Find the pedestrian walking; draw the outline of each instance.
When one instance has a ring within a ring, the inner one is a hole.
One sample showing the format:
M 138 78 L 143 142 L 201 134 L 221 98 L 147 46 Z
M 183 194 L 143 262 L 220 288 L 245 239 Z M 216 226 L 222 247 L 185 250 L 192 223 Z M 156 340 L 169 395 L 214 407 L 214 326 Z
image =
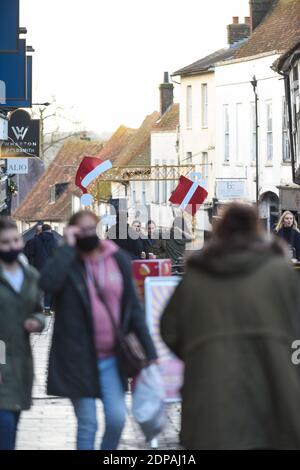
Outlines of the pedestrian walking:
M 186 247 L 187 244 L 192 242 L 192 236 L 190 233 L 185 220 L 183 216 L 177 216 L 174 220 L 170 233 L 170 237 L 165 241 L 166 257 L 172 260 L 172 264 L 176 265 L 180 264 L 185 255 Z
M 53 295 L 56 313 L 53 337 L 49 363 L 48 394 L 71 398 L 78 423 L 77 448 L 81 450 L 91 450 L 95 448 L 95 440 L 97 428 L 96 399 L 101 398 L 104 407 L 105 421 L 105 430 L 101 446 L 101 450 L 113 450 L 117 448 L 125 422 L 126 413 L 125 400 L 125 392 L 128 381 L 125 375 L 117 353 L 119 337 L 117 330 L 125 336 L 133 331 L 143 347 L 149 364 L 157 359 L 156 352 L 146 324 L 144 313 L 141 307 L 132 281 L 131 264 L 127 255 L 111 240 L 99 240 L 96 230 L 99 221 L 96 215 L 88 211 L 81 211 L 71 217 L 69 224 L 65 231 L 65 245 L 59 248 L 53 258 L 46 264 L 41 274 L 41 287 Z
M 35 268 L 39 271 L 44 267 L 48 259 L 52 257 L 58 245 L 58 243 L 53 234 L 51 226 L 48 224 L 43 224 L 41 233 L 34 238 L 31 248 L 32 263 Z M 52 298 L 49 292 L 44 292 L 44 309 L 45 313 L 50 314 L 52 307 Z
M 146 254 L 147 260 L 152 258 L 151 254 L 153 254 L 156 259 L 164 259 L 166 256 L 166 249 L 165 244 L 167 243 L 163 240 L 162 236 L 162 232 L 157 228 L 156 224 L 153 220 L 149 220 L 146 225 L 146 233 L 143 238 L 144 246 L 144 250 Z
M 183 400 L 181 436 L 182 443 L 186 449 L 300 449 L 300 383 L 299 368 L 292 363 L 292 343 L 300 337 L 298 302 L 299 282 L 278 239 L 267 240 L 259 225 L 257 210 L 250 205 L 231 205 L 217 225 L 214 236 L 202 252 L 195 255 L 188 261 L 187 272 L 163 314 L 161 324 L 162 337 L 169 347 L 185 363 L 185 374 L 182 396 Z
M 23 242 L 18 232 L 16 224 L 10 219 L 0 218 L 0 341 L 1 345 L 0 366 L 0 450 L 13 450 L 15 446 L 18 421 L 22 410 L 28 410 L 31 405 L 31 396 L 33 381 L 33 362 L 29 334 L 42 331 L 44 324 L 44 317 L 40 300 L 41 294 L 38 287 L 38 274 L 30 265 L 21 263 L 19 255 L 23 252 Z
M 299 261 L 300 261 L 300 232 L 298 228 L 297 222 L 294 215 L 289 211 L 285 211 L 281 217 L 275 229 L 275 233 L 286 242 L 289 246 L 292 253 L 290 257 Z
M 128 217 L 127 213 L 123 212 L 124 213 L 118 213 L 117 216 L 116 225 L 112 226 L 107 233 L 107 239 L 111 240 L 121 249 L 126 251 L 132 260 L 136 260 L 141 259 L 144 248 L 143 242 L 140 231 L 141 225 L 139 221 L 134 221 L 131 227 L 127 222 Z
M 34 266 L 34 249 L 37 237 L 42 234 L 42 228 L 43 224 L 39 223 L 36 227 L 34 237 L 28 240 L 25 245 L 24 249 L 24 253 L 28 260 L 30 264 Z

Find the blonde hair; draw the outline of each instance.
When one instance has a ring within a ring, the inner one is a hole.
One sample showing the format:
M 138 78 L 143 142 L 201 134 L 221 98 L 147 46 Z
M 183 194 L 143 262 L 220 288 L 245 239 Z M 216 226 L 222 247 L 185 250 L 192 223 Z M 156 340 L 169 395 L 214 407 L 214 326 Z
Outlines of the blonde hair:
M 289 211 L 285 211 L 280 218 L 278 223 L 275 229 L 276 232 L 279 232 L 284 226 L 284 220 L 287 215 L 291 215 L 292 216 L 294 221 L 293 224 L 292 228 L 297 231 L 299 232 L 299 231 L 296 219 L 293 213 Z

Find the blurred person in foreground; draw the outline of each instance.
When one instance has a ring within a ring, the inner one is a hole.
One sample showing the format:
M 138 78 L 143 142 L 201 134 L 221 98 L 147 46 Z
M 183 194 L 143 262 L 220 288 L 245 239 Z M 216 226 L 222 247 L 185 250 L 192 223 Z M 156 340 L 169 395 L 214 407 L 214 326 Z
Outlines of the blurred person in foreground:
M 114 323 L 125 335 L 133 331 L 142 345 L 149 362 L 157 360 L 155 349 L 146 324 L 145 316 L 138 299 L 132 279 L 131 264 L 127 255 L 111 240 L 100 240 L 97 235 L 98 216 L 88 211 L 81 211 L 72 216 L 65 231 L 65 245 L 59 248 L 53 258 L 46 264 L 41 274 L 41 287 L 53 295 L 56 312 L 52 346 L 50 355 L 48 385 L 48 394 L 71 398 L 78 422 L 77 445 L 78 450 L 94 450 L 97 429 L 96 399 L 101 398 L 104 407 L 105 421 L 105 430 L 101 446 L 101 450 L 113 450 L 117 449 L 126 418 L 125 393 L 128 379 L 122 375 L 116 354 L 117 342 L 116 334 L 110 315 L 113 315 Z
M 33 362 L 29 334 L 42 331 L 44 326 L 44 317 L 40 301 L 41 295 L 38 286 L 38 273 L 29 265 L 23 263 L 21 255 L 24 246 L 16 225 L 12 220 L 0 217 L 0 336 L 1 346 L 0 369 L 0 450 L 14 450 L 15 446 L 18 421 L 22 410 L 28 410 L 31 406 L 31 397 L 33 381 Z
M 299 284 L 279 240 L 268 240 L 260 228 L 256 209 L 250 206 L 238 204 L 230 206 L 216 227 L 214 237 L 201 253 L 193 256 L 189 261 L 186 275 L 173 296 L 162 317 L 161 326 L 162 337 L 170 349 L 185 363 L 182 416 L 181 441 L 186 449 L 300 449 L 300 368 L 292 364 L 292 343 L 300 337 L 298 299 Z
M 289 211 L 285 211 L 281 217 L 275 229 L 275 233 L 286 242 L 292 251 L 291 257 L 296 260 L 300 262 L 300 232 L 298 228 L 297 222 L 294 215 Z

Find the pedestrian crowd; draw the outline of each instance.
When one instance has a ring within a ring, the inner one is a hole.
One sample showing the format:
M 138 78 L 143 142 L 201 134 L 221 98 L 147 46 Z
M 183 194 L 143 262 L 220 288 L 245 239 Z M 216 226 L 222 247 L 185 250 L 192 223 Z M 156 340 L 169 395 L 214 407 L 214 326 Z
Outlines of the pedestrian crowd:
M 30 409 L 34 371 L 30 335 L 41 332 L 45 324 L 45 314 L 53 314 L 55 319 L 48 369 L 47 390 L 48 395 L 71 399 L 77 421 L 77 450 L 95 450 L 95 440 L 98 427 L 96 405 L 98 398 L 102 401 L 105 419 L 101 450 L 114 450 L 118 447 L 126 419 L 125 392 L 133 388 L 137 378 L 144 370 L 158 370 L 160 362 L 132 276 L 131 260 L 170 258 L 175 265 L 185 254 L 186 245 L 192 243 L 193 237 L 183 217 L 175 217 L 168 240 L 164 238 L 161 230 L 150 219 L 144 230 L 138 218 L 130 225 L 126 223 L 127 238 L 118 236 L 120 217 L 102 240 L 98 237 L 99 218 L 91 211 L 80 211 L 72 216 L 60 241 L 48 224 L 37 225 L 35 236 L 25 244 L 14 221 L 9 218 L 0 218 L 0 340 L 5 346 L 5 360 L 0 359 L 0 450 L 14 450 L 21 411 Z M 280 219 L 273 235 L 267 234 L 261 226 L 256 208 L 239 203 L 229 206 L 213 225 L 213 232 L 202 249 L 186 257 L 185 272 L 161 317 L 161 336 L 166 345 L 184 364 L 184 382 L 182 390 L 182 420 L 180 438 L 182 446 L 187 449 L 300 449 L 300 369 L 292 361 L 292 346 L 300 337 L 299 278 L 292 264 L 300 260 L 300 235 L 295 216 L 286 211 Z

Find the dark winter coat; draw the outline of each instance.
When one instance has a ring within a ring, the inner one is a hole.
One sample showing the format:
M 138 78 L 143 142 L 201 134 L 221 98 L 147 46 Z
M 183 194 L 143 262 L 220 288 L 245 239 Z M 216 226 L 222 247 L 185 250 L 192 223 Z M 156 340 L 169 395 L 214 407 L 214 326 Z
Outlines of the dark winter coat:
M 0 268 L 0 334 L 1 348 L 5 343 L 6 349 L 6 364 L 0 364 L 0 410 L 8 410 L 17 411 L 29 409 L 31 405 L 31 396 L 33 381 L 33 362 L 29 336 L 24 327 L 24 321 L 32 317 L 40 322 L 42 331 L 44 324 L 44 317 L 40 300 L 41 294 L 38 288 L 38 274 L 34 269 L 29 266 L 23 266 L 24 274 L 24 280 L 21 292 L 17 293 L 4 278 Z
M 56 313 L 52 346 L 50 355 L 48 385 L 48 394 L 53 395 L 74 398 L 87 397 L 96 398 L 101 396 L 98 373 L 96 349 L 94 343 L 94 333 L 93 320 L 88 290 L 85 278 L 84 266 L 77 254 L 76 250 L 68 246 L 64 246 L 59 248 L 54 256 L 46 265 L 41 274 L 41 288 L 54 295 L 54 308 Z M 132 279 L 131 265 L 126 254 L 119 250 L 113 255 L 122 274 L 124 286 L 122 303 L 121 326 L 123 333 L 135 332 L 144 348 L 148 359 L 152 360 L 156 359 L 156 352 L 146 324 L 145 316 L 138 299 Z
M 214 244 L 190 260 L 186 276 L 175 292 L 163 315 L 161 325 L 162 336 L 166 343 L 185 363 L 181 439 L 184 446 L 189 449 L 300 449 L 300 367 L 292 364 L 292 343 L 300 337 L 298 298 L 299 285 L 297 277 L 277 245 L 257 241 L 248 246 L 224 247 Z
M 126 232 L 124 237 L 119 235 L 120 225 L 118 224 L 110 228 L 110 229 L 107 233 L 107 238 L 115 243 L 120 249 L 125 250 L 132 260 L 137 260 L 141 259 L 141 254 L 144 250 L 144 245 L 143 241 L 141 237 L 137 237 L 137 233 L 133 231 L 133 230 L 128 224 L 125 232 Z
M 49 258 L 53 256 L 54 253 L 57 246 L 57 242 L 52 232 L 44 232 L 34 238 L 33 241 L 32 246 L 30 247 L 32 259 L 32 263 L 35 268 L 40 271 L 44 266 Z
M 281 238 L 293 248 L 294 252 L 294 256 L 299 262 L 300 260 L 300 233 L 296 230 L 292 228 L 283 228 L 277 232 L 277 235 Z

